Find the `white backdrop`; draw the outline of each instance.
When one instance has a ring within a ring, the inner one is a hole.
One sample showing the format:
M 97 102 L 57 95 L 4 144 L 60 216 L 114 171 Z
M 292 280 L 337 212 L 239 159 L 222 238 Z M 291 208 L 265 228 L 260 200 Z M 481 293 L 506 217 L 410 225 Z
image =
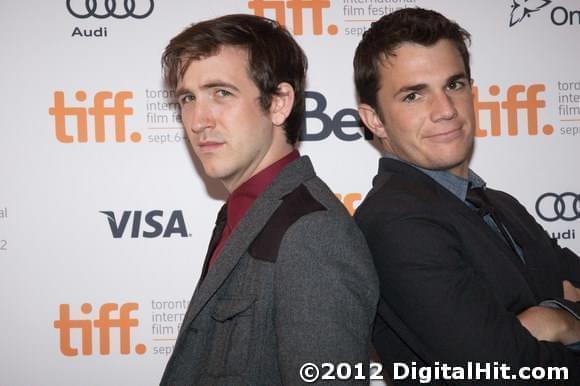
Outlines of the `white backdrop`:
M 169 39 L 193 22 L 227 13 L 253 13 L 265 9 L 265 16 L 284 20 L 308 55 L 310 63 L 307 132 L 299 151 L 312 157 L 319 174 L 352 210 L 369 188 L 377 167 L 378 151 L 353 127 L 355 100 L 352 79 L 352 57 L 363 30 L 384 13 L 405 5 L 433 8 L 456 20 L 473 34 L 472 71 L 478 91 L 479 129 L 473 168 L 493 186 L 515 194 L 548 231 L 561 238 L 560 243 L 580 253 L 578 153 L 580 142 L 580 3 L 576 0 L 528 1 L 525 10 L 521 0 L 340 0 L 303 2 L 294 0 L 132 1 L 103 1 L 64 0 L 0 3 L 0 35 L 3 39 L 0 72 L 0 302 L 1 312 L 0 385 L 157 385 L 188 301 L 196 283 L 216 214 L 226 193 L 219 185 L 204 180 L 188 150 L 176 115 L 161 87 L 160 55 Z M 292 6 L 304 16 L 301 26 L 293 16 Z

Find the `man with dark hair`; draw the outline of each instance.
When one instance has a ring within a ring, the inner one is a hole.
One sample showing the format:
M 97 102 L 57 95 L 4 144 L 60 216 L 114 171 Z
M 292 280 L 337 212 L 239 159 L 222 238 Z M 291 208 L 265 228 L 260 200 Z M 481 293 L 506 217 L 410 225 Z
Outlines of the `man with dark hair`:
M 481 363 L 482 368 L 505 365 L 510 366 L 513 374 L 522 367 L 550 366 L 567 367 L 568 379 L 557 384 L 580 384 L 580 363 L 572 347 L 580 340 L 580 298 L 576 287 L 580 286 L 580 261 L 574 253 L 557 245 L 514 198 L 503 192 L 486 188 L 483 180 L 468 168 L 474 145 L 475 120 L 468 53 L 469 32 L 435 11 L 406 8 L 383 17 L 366 32 L 356 51 L 354 62 L 355 79 L 361 119 L 380 141 L 385 151 L 371 190 L 354 215 L 369 244 L 379 276 L 381 296 L 373 334 L 374 345 L 395 380 L 397 376 L 393 363 L 400 362 L 418 367 L 436 367 L 437 363 L 466 368 L 468 361 Z M 462 383 L 460 376 L 453 381 L 438 379 L 436 383 Z M 491 369 L 479 379 L 494 378 Z M 496 377 L 494 384 L 507 384 Z
M 363 236 L 346 210 L 329 189 L 316 175 L 308 157 L 301 157 L 294 147 L 304 118 L 306 57 L 289 33 L 276 22 L 261 17 L 246 15 L 230 15 L 194 24 L 171 40 L 162 57 L 168 87 L 176 90 L 184 126 L 193 150 L 208 176 L 220 180 L 230 194 L 218 216 L 201 277 L 190 303 L 172 355 L 163 374 L 162 385 L 261 385 L 300 384 L 300 367 L 309 362 L 319 365 L 326 362 L 368 363 L 370 330 L 378 298 L 378 280 Z

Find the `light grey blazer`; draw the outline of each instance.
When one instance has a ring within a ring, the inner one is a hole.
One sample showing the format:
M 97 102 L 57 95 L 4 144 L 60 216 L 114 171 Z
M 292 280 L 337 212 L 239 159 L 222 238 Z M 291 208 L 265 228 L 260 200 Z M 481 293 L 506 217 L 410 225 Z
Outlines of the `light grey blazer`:
M 370 330 L 378 299 L 378 279 L 364 238 L 347 211 L 325 184 L 317 177 L 308 157 L 304 156 L 285 167 L 272 184 L 255 202 L 230 236 L 212 268 L 197 286 L 190 303 L 172 355 L 166 367 L 160 384 L 169 386 L 190 385 L 300 385 L 299 369 L 306 361 L 320 365 L 325 362 L 368 363 Z M 366 384 L 370 382 L 351 380 L 345 384 Z

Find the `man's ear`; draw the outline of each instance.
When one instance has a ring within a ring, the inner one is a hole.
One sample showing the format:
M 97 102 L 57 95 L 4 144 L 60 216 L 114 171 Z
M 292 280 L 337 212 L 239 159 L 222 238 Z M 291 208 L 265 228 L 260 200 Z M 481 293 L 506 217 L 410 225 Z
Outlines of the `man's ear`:
M 278 85 L 276 93 L 272 96 L 272 100 L 271 105 L 269 110 L 270 112 L 272 123 L 276 126 L 282 126 L 290 114 L 294 103 L 295 96 L 293 87 L 287 82 L 283 82 Z
M 369 130 L 377 137 L 382 140 L 387 138 L 387 134 L 383 123 L 379 115 L 374 108 L 367 104 L 362 103 L 358 105 L 358 111 L 362 121 Z

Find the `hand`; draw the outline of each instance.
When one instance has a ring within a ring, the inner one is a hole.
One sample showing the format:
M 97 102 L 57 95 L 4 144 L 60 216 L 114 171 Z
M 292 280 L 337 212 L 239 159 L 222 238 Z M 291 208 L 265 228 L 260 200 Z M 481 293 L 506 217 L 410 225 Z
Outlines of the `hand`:
M 580 341 L 580 322 L 568 312 L 564 310 L 539 306 L 535 306 L 527 309 L 517 316 L 520 322 L 536 339 L 553 342 L 559 342 L 565 344 L 571 344 Z
M 567 280 L 562 281 L 563 287 L 564 299 L 575 302 L 579 302 L 580 300 L 580 289 L 576 287 L 570 282 Z

